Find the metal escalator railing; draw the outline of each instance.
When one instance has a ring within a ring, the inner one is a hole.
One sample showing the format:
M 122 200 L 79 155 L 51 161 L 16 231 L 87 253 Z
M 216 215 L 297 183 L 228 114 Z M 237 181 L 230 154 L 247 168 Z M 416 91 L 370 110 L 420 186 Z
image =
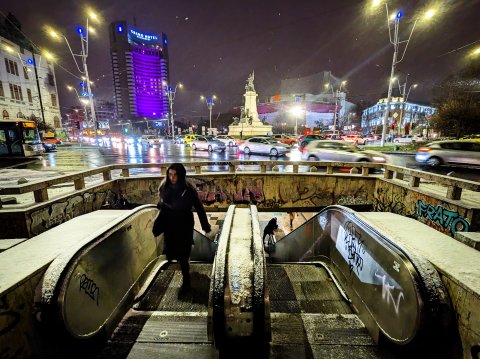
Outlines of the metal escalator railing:
M 37 299 L 42 315 L 42 322 L 53 331 L 65 334 L 68 339 L 93 340 L 108 337 L 126 312 L 131 306 L 134 300 L 138 300 L 145 291 L 166 258 L 163 254 L 163 235 L 154 238 L 151 229 L 158 211 L 154 205 L 145 205 L 136 208 L 126 217 L 120 220 L 102 233 L 93 235 L 87 244 L 73 248 L 68 252 L 56 258 L 50 265 L 45 274 L 41 283 L 41 298 Z M 192 249 L 192 257 L 197 261 L 213 262 L 217 245 L 199 232 L 194 231 L 194 245 Z
M 432 345 L 440 338 L 446 338 L 452 315 L 448 294 L 435 268 L 425 259 L 403 248 L 357 217 L 354 211 L 342 206 L 330 206 L 320 212 L 304 224 L 277 242 L 274 251 L 269 258 L 272 263 L 318 261 L 328 266 L 359 312 L 359 316 L 368 328 L 373 338 L 378 340 L 380 334 L 396 345 Z

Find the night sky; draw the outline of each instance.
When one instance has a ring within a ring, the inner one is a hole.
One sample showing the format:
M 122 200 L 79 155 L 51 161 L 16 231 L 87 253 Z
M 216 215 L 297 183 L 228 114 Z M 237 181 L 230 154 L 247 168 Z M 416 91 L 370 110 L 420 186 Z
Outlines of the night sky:
M 137 0 L 133 1 L 103 1 L 89 4 L 103 17 L 103 23 L 96 26 L 98 34 L 90 38 L 89 70 L 91 79 L 96 81 L 95 96 L 113 100 L 112 75 L 109 52 L 108 25 L 113 20 L 126 20 L 132 25 L 135 17 L 138 29 L 148 33 L 165 32 L 169 38 L 170 72 L 171 83 L 182 82 L 186 89 L 177 92 L 174 109 L 177 116 L 192 119 L 209 114 L 206 105 L 199 100 L 200 95 L 216 94 L 220 100 L 213 112 L 226 111 L 242 104 L 245 81 L 249 73 L 255 70 L 255 85 L 261 101 L 279 92 L 281 79 L 301 77 L 328 69 L 336 76 L 348 81 L 348 100 L 355 102 L 362 100 L 374 101 L 386 91 L 394 47 L 389 45 L 385 8 L 381 7 L 375 12 L 370 10 L 370 2 L 354 0 L 243 0 L 185 0 L 155 1 Z M 478 24 L 480 12 L 480 0 L 457 1 L 436 1 L 440 13 L 429 26 L 418 23 L 403 62 L 398 65 L 399 75 L 410 73 L 409 82 L 420 85 L 410 95 L 410 100 L 431 101 L 431 90 L 434 85 L 464 64 L 470 51 L 480 45 L 480 28 Z M 86 21 L 82 2 L 50 0 L 22 1 L 2 0 L 1 15 L 12 12 L 22 24 L 22 31 L 38 45 L 55 53 L 59 65 L 76 74 L 75 67 L 65 44 L 52 42 L 43 30 L 44 25 L 48 24 L 67 34 L 72 46 L 78 50 L 81 43 L 74 29 Z M 406 1 L 400 2 L 389 1 L 391 11 L 401 8 L 404 14 L 401 23 L 401 39 L 406 39 L 413 23 L 413 18 L 431 1 Z M 77 85 L 79 81 L 57 65 L 56 73 L 62 112 L 69 106 L 78 104 L 75 97 L 64 88 L 66 84 Z

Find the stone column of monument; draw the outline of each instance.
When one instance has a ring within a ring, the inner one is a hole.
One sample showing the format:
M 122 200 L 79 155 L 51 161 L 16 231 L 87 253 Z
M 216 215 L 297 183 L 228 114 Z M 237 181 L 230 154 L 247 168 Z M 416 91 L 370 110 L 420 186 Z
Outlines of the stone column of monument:
M 245 86 L 244 101 L 244 108 L 239 119 L 229 126 L 229 135 L 246 137 L 272 135 L 272 125 L 264 125 L 259 118 L 257 108 L 257 94 L 255 90 L 253 82 L 254 80 L 254 72 L 249 77 Z

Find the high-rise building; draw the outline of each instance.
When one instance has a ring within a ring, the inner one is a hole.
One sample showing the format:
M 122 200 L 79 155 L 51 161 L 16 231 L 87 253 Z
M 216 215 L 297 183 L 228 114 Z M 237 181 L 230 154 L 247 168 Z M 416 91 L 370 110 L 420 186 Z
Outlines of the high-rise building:
M 119 122 L 131 121 L 134 126 L 140 125 L 146 121 L 157 119 L 167 119 L 169 110 L 165 84 L 169 82 L 168 39 L 164 32 L 160 35 L 144 32 L 128 25 L 126 21 L 117 21 L 110 24 L 110 46 L 113 75 L 115 107 Z

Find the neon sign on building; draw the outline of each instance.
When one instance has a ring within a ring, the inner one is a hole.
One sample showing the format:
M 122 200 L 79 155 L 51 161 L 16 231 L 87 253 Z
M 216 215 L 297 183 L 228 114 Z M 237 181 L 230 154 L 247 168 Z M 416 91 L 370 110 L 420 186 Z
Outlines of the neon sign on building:
M 155 35 L 151 34 L 146 34 L 130 29 L 130 33 L 139 40 L 144 41 L 157 41 L 158 39 L 159 38 Z

